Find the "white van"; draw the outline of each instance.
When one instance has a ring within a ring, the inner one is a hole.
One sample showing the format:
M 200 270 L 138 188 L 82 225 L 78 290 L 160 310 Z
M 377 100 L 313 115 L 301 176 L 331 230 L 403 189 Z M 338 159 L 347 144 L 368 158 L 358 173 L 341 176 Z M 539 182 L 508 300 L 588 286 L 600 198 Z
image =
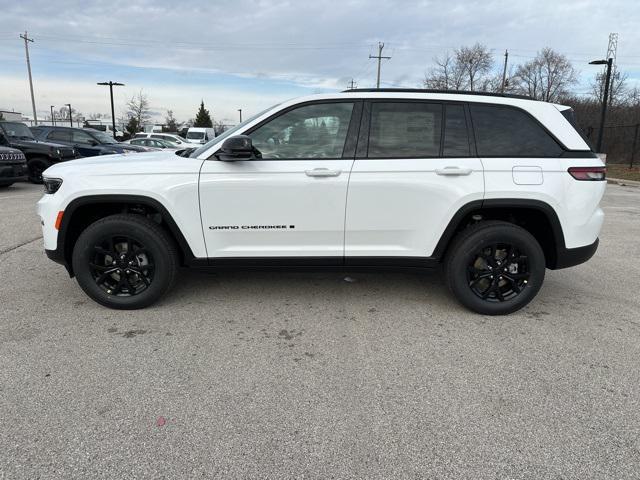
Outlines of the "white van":
M 216 137 L 215 136 L 215 132 L 213 128 L 195 127 L 190 127 L 187 132 L 186 138 L 188 142 L 193 143 L 200 144 L 204 144 Z

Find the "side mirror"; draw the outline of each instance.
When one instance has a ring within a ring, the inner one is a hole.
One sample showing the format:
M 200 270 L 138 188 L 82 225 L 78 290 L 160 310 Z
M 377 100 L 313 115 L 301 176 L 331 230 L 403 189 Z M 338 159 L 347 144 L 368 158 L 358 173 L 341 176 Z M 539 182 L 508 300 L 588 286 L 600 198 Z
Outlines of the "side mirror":
M 224 141 L 221 148 L 216 154 L 217 160 L 226 161 L 248 160 L 256 157 L 251 138 L 245 135 L 238 135 L 230 137 Z
M 90 146 L 94 147 L 99 145 L 99 144 L 96 140 L 90 139 L 92 140 L 88 140 L 90 141 L 88 142 Z

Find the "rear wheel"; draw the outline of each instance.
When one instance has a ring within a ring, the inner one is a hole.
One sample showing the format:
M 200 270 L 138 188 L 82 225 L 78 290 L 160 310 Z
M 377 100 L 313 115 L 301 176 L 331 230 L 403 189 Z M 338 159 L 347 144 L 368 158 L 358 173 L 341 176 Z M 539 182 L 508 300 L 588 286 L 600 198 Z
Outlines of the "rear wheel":
M 28 174 L 28 178 L 31 183 L 41 184 L 43 180 L 42 175 L 45 170 L 51 166 L 51 162 L 43 157 L 36 157 L 29 160 L 27 164 Z
M 537 294 L 543 282 L 545 274 L 545 258 L 542 249 L 534 237 L 524 229 L 516 225 L 498 221 L 487 221 L 472 226 L 461 232 L 454 241 L 445 260 L 445 273 L 448 286 L 461 304 L 478 313 L 490 315 L 500 315 L 514 312 L 528 304 Z
M 72 262 L 78 283 L 85 292 L 95 301 L 110 308 L 123 309 L 138 309 L 151 305 L 167 293 L 174 283 L 179 263 L 177 250 L 171 237 L 157 223 L 138 215 L 113 215 L 97 221 L 84 230 L 74 246 Z

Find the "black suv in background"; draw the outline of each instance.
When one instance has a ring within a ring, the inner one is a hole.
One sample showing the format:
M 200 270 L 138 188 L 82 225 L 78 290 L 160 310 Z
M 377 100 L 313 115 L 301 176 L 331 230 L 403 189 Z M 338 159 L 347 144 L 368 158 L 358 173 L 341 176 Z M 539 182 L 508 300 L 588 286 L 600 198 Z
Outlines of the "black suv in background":
M 91 156 L 115 154 L 125 154 L 139 152 L 150 151 L 146 147 L 124 144 L 117 141 L 109 134 L 93 129 L 51 126 L 38 126 L 30 128 L 37 140 L 50 141 L 74 147 L 81 155 L 87 157 Z
M 26 158 L 23 153 L 19 150 L 7 147 L 0 146 L 0 187 L 7 187 L 18 181 L 23 181 L 27 179 Z
M 42 172 L 55 163 L 76 158 L 80 156 L 74 148 L 57 143 L 39 141 L 35 139 L 30 129 L 24 123 L 18 122 L 10 122 L 2 121 L 0 124 L 0 146 L 10 147 L 22 151 L 27 160 L 27 168 L 29 180 L 34 183 L 42 183 Z

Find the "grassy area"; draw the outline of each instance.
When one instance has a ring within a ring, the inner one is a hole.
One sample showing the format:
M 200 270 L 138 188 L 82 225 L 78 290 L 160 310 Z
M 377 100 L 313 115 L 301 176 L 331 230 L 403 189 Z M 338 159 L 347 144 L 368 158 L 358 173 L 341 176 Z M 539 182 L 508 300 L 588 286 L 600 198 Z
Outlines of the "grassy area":
M 607 177 L 621 179 L 636 181 L 640 181 L 640 167 L 635 167 L 630 169 L 628 165 L 612 164 L 607 164 Z

